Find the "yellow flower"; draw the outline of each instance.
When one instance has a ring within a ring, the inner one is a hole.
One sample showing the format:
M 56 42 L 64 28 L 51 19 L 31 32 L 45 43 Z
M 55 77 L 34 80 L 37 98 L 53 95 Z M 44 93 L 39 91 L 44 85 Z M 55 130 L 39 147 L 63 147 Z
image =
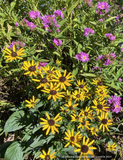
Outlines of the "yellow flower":
M 80 118 L 81 113 L 81 111 L 77 116 L 74 112 L 71 116 L 71 122 L 77 121 L 78 123 Z
M 66 114 L 69 109 L 64 110 L 66 109 L 62 109 L 64 108 L 60 106 L 60 107 L 62 110 L 62 111 L 66 116 Z
M 56 158 L 56 156 L 54 156 L 55 152 L 53 152 L 50 156 L 50 148 L 47 153 L 43 150 L 42 151 L 43 155 L 42 153 L 39 157 L 42 159 L 49 160 Z
M 59 90 L 58 86 L 54 85 L 54 87 L 52 83 L 50 83 L 50 89 L 41 90 L 41 91 L 51 94 L 48 96 L 48 100 L 52 97 L 55 102 L 57 98 L 58 99 L 60 99 L 60 98 L 65 96 L 61 94 L 64 94 L 64 92 L 58 92 Z
M 39 63 L 38 61 L 37 64 L 33 62 L 35 61 L 33 59 L 31 64 L 30 61 L 26 61 L 28 62 L 24 61 L 23 64 L 22 69 L 27 71 L 27 72 L 23 74 L 25 75 L 29 74 L 29 76 L 33 76 L 32 75 L 36 76 L 37 72 L 38 68 L 37 70 Z
M 107 119 L 108 113 L 107 111 L 107 113 L 103 112 L 101 114 L 101 117 L 98 116 L 98 117 L 101 121 L 101 126 L 100 124 L 99 131 L 103 126 L 103 131 L 104 133 L 106 128 L 109 132 L 108 126 L 113 124 L 112 123 L 113 120 L 111 120 Z
M 101 101 L 103 100 L 100 101 L 100 99 L 96 99 L 98 100 L 93 100 L 93 102 L 95 106 L 91 106 L 95 109 L 96 109 L 97 113 L 98 116 L 99 114 L 100 113 L 104 111 L 108 111 L 106 110 L 110 107 L 106 106 L 105 100 Z
M 52 78 L 55 73 L 55 71 L 53 71 L 54 67 L 51 68 L 51 70 L 48 64 L 47 66 L 43 67 L 44 72 L 47 74 L 48 74 L 48 78 Z
M 20 49 L 16 52 L 15 45 L 13 45 L 13 51 L 12 51 L 7 48 L 4 49 L 6 50 L 2 50 L 7 54 L 8 54 L 8 55 L 4 57 L 9 58 L 5 60 L 7 61 L 11 61 L 19 59 L 23 59 L 23 58 L 19 56 L 25 55 L 25 53 L 23 53 L 25 49 L 22 48 Z
M 43 124 L 43 129 L 41 130 L 46 130 L 47 128 L 46 134 L 47 136 L 50 131 L 51 128 L 52 133 L 55 134 L 55 130 L 57 132 L 59 132 L 56 127 L 60 127 L 60 125 L 55 122 L 57 122 L 61 120 L 62 122 L 62 117 L 59 117 L 60 113 L 57 114 L 54 119 L 50 119 L 50 117 L 46 111 L 46 115 L 48 120 L 47 120 L 43 118 L 39 118 L 44 122 L 40 122 L 40 124 Z
M 56 64 L 60 64 L 61 62 L 62 61 L 56 60 Z
M 79 90 L 85 90 L 87 93 L 89 91 L 86 84 L 88 82 L 84 82 L 84 80 L 80 81 L 81 80 L 78 80 L 76 86 L 79 87 Z
M 116 151 L 116 149 L 117 145 L 114 143 L 111 145 L 109 142 L 107 146 L 107 147 L 109 151 Z
M 31 97 L 33 98 L 29 100 L 31 101 L 26 100 L 24 101 L 28 103 L 29 104 L 25 106 L 28 106 L 26 107 L 33 108 L 36 103 L 39 99 L 36 99 L 36 101 L 34 96 Z
M 71 100 L 72 100 L 72 98 L 71 91 L 67 90 L 64 95 L 65 95 L 65 97 L 66 101 Z
M 69 107 L 67 108 L 71 111 L 74 111 L 74 107 L 76 107 L 80 104 L 77 103 L 77 104 L 72 105 L 72 101 L 68 101 L 68 104 L 63 104 L 67 107 Z
M 103 88 L 97 87 L 95 92 L 97 95 L 98 96 L 101 98 L 105 98 L 109 97 L 108 92 L 109 91 L 105 88 Z
M 93 81 L 92 84 L 94 84 L 101 88 L 107 88 L 107 86 L 103 86 L 103 82 L 101 78 L 99 77 L 96 78 L 91 81 Z
M 91 120 L 93 119 L 93 115 L 92 115 L 93 110 L 90 110 L 90 107 L 86 107 L 86 109 L 85 110 L 81 110 L 81 112 L 80 113 L 83 117 L 82 118 L 84 118 L 84 119 L 89 118 Z M 90 110 L 90 111 L 89 110 Z
M 82 136 L 80 133 L 80 131 L 74 135 L 74 130 L 73 128 L 71 133 L 69 129 L 67 134 L 67 132 L 65 132 L 65 133 L 67 137 L 63 138 L 69 141 L 64 147 L 68 147 L 68 145 L 72 144 L 73 149 L 75 146 L 79 146 L 77 145 L 81 143 L 79 141 L 81 140 Z
M 76 90 L 73 92 L 72 98 L 76 99 L 74 100 L 76 101 L 80 101 L 78 100 L 84 101 L 85 99 L 84 92 L 82 92 L 79 90 L 80 91 Z
M 67 71 L 65 69 L 64 74 L 63 76 L 59 70 L 56 71 L 57 76 L 54 75 L 54 77 L 53 75 L 54 79 L 50 81 L 54 82 L 58 82 L 58 86 L 60 86 L 60 88 L 66 90 L 66 86 L 70 86 L 72 84 L 68 83 L 74 80 L 68 80 L 74 76 L 70 76 L 71 72 L 67 75 L 66 74 Z
M 97 127 L 92 127 L 90 128 L 92 135 L 93 135 L 97 136 L 96 132 L 100 130 L 97 129 Z
M 40 73 L 41 79 L 31 79 L 36 82 L 40 82 L 41 84 L 36 88 L 38 89 L 42 87 L 44 87 L 45 90 L 48 85 L 49 87 L 49 78 L 47 77 L 45 78 L 42 73 L 41 75 Z
M 98 149 L 95 147 L 91 147 L 91 146 L 94 142 L 94 140 L 89 143 L 89 137 L 85 142 L 85 135 L 83 138 L 83 144 L 81 145 L 79 145 L 79 149 L 73 150 L 76 152 L 81 152 L 80 157 L 79 155 L 79 160 L 81 160 L 81 157 L 85 159 L 83 160 L 89 160 L 90 156 L 88 159 L 88 155 L 94 156 L 93 152 L 90 150 Z
M 91 125 L 89 122 L 89 121 L 82 120 L 84 119 L 82 118 L 79 119 L 80 125 L 79 124 L 78 128 L 82 127 L 83 131 L 86 127 L 89 131 L 89 125 Z

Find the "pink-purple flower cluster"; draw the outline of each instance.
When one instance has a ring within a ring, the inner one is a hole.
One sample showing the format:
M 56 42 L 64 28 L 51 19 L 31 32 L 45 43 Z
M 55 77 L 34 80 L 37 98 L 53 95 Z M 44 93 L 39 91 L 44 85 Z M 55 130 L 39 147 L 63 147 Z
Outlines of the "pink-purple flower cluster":
M 104 35 L 107 37 L 112 41 L 115 40 L 116 36 L 113 36 L 112 33 L 108 33 Z
M 87 37 L 90 33 L 93 34 L 95 33 L 93 29 L 89 28 L 84 28 L 84 36 Z
M 115 96 L 110 96 L 112 97 L 108 99 L 108 103 L 110 104 L 110 110 L 113 112 L 118 113 L 121 109 L 121 97 L 117 96 L 113 95 Z
M 61 46 L 62 45 L 62 41 L 57 39 L 56 37 L 53 41 L 53 43 L 57 46 Z
M 39 69 L 41 68 L 39 67 L 44 67 L 49 63 L 41 62 L 40 61 L 38 68 Z
M 84 62 L 88 62 L 89 60 L 89 55 L 87 53 L 81 52 L 79 54 L 75 55 L 76 59 L 81 61 Z
M 99 66 L 95 66 L 97 67 L 92 68 L 92 70 L 97 70 L 98 68 L 101 72 L 101 67 Z
M 29 12 L 30 18 L 35 19 L 38 17 L 39 18 L 41 18 L 40 12 L 38 11 L 31 11 Z
M 102 11 L 104 11 L 104 13 L 108 13 L 109 12 L 110 4 L 109 6 L 107 2 L 98 2 L 96 13 L 99 13 L 97 14 L 102 15 Z
M 30 22 L 24 18 L 23 19 L 23 20 L 26 26 L 29 26 L 31 30 L 32 30 L 37 27 L 33 22 Z

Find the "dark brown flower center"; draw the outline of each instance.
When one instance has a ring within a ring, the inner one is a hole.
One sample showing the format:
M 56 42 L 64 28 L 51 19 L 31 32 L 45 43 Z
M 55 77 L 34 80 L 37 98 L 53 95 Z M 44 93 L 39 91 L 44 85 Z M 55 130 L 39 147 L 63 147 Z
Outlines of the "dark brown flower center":
M 84 88 L 84 85 L 79 85 L 79 88 Z
M 67 111 L 65 110 L 62 111 L 65 113 L 67 113 Z
M 46 78 L 42 78 L 41 81 L 41 83 L 47 83 L 47 79 Z
M 73 141 L 75 141 L 73 140 L 75 139 L 73 135 L 71 138 L 70 136 L 70 140 Z
M 79 117 L 78 116 L 75 117 L 78 121 Z
M 50 93 L 52 95 L 56 95 L 57 92 L 55 90 L 51 90 Z
M 87 153 L 89 149 L 90 148 L 86 145 L 84 145 L 81 147 L 81 150 L 83 153 Z
M 100 80 L 97 84 L 100 86 L 104 85 L 103 84 Z
M 54 120 L 50 119 L 49 121 L 48 119 L 48 123 L 51 127 L 52 126 L 55 124 Z
M 73 106 L 70 106 L 69 109 L 72 110 L 73 110 Z
M 103 94 L 103 91 L 101 91 L 100 94 Z
M 64 77 L 60 77 L 59 80 L 61 82 L 65 82 L 66 80 L 66 78 Z
M 28 70 L 32 72 L 36 71 L 36 67 L 34 66 L 30 66 Z
M 12 52 L 11 55 L 12 57 L 16 57 L 17 55 L 17 53 L 16 52 Z
M 81 124 L 84 125 L 86 124 L 84 120 Z
M 101 110 L 103 107 L 100 103 L 99 105 L 98 103 L 97 108 Z
M 88 112 L 84 112 L 85 116 L 88 116 Z
M 52 74 L 52 71 L 49 70 L 46 72 Z
M 50 156 L 48 155 L 46 155 L 45 158 L 45 160 L 50 160 Z
M 107 124 L 108 120 L 106 119 L 102 119 L 102 121 L 100 121 L 104 124 Z
M 80 98 L 80 94 L 77 94 L 76 97 L 79 98 Z

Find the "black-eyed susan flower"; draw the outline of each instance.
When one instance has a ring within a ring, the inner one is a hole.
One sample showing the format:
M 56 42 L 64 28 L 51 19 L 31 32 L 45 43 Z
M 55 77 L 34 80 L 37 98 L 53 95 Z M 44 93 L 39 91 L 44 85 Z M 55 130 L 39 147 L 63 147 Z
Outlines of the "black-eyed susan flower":
M 49 76 L 47 77 L 52 79 L 52 76 L 55 74 L 54 67 L 51 68 L 51 70 L 48 64 L 47 67 L 46 65 L 43 69 L 45 74 L 46 72 L 46 74 Z
M 71 100 L 72 100 L 72 98 L 71 91 L 67 90 L 64 95 L 65 95 L 65 97 L 66 101 Z
M 37 74 L 37 72 L 38 68 L 37 70 L 39 63 L 40 62 L 34 63 L 34 61 L 33 59 L 31 64 L 30 61 L 26 61 L 28 62 L 24 61 L 23 64 L 22 69 L 27 71 L 27 72 L 23 74 L 25 75 L 29 74 L 29 76 L 33 76 L 32 75 L 36 76 Z
M 94 81 L 90 83 L 97 85 L 99 87 L 103 88 L 107 88 L 107 86 L 104 86 L 103 83 L 102 79 L 99 77 L 96 78 L 91 81 Z
M 75 90 L 72 94 L 72 98 L 76 100 L 74 101 L 84 101 L 85 99 L 84 92 L 82 92 L 79 90 Z
M 76 152 L 81 152 L 79 158 L 79 160 L 81 160 L 81 158 L 84 158 L 84 160 L 89 160 L 90 156 L 88 159 L 88 155 L 94 156 L 94 153 L 91 151 L 97 149 L 96 147 L 91 147 L 91 146 L 94 142 L 94 140 L 89 143 L 89 137 L 85 142 L 85 135 L 83 138 L 83 144 L 81 145 L 79 145 L 79 149 L 73 150 Z
M 63 138 L 69 141 L 64 147 L 69 147 L 67 146 L 71 144 L 74 149 L 75 146 L 79 146 L 77 145 L 80 144 L 80 140 L 82 139 L 82 134 L 81 136 L 80 131 L 74 135 L 74 130 L 73 128 L 71 133 L 69 129 L 67 134 L 67 132 L 65 132 L 65 133 L 67 137 L 65 137 Z
M 79 81 L 81 80 L 78 80 L 76 86 L 79 87 L 80 90 L 85 90 L 87 93 L 89 91 L 87 86 L 86 83 L 88 83 L 83 81 L 85 80 Z
M 103 131 L 104 133 L 106 128 L 109 132 L 108 126 L 113 124 L 112 123 L 113 120 L 109 120 L 107 117 L 108 115 L 108 111 L 107 113 L 103 112 L 102 111 L 101 116 L 98 116 L 99 120 L 100 118 L 101 124 L 99 128 L 100 131 L 103 126 Z
M 61 108 L 63 113 L 66 115 L 66 113 L 70 110 L 68 109 L 64 109 L 64 108 L 60 106 L 60 108 Z
M 25 106 L 28 106 L 26 107 L 33 108 L 36 103 L 39 99 L 36 99 L 36 101 L 34 96 L 31 97 L 33 98 L 29 100 L 31 101 L 26 100 L 24 101 L 28 103 L 29 104 Z
M 19 56 L 25 55 L 25 53 L 23 53 L 25 49 L 22 48 L 17 51 L 16 52 L 15 45 L 13 45 L 13 47 L 12 51 L 7 48 L 4 49 L 6 50 L 2 50 L 8 55 L 4 56 L 7 58 L 6 61 L 11 61 L 19 59 L 23 59 L 23 58 Z
M 56 64 L 61 64 L 61 61 L 57 60 L 56 59 Z
M 50 83 L 50 89 L 40 90 L 43 92 L 49 93 L 51 95 L 48 96 L 48 100 L 51 98 L 53 98 L 54 101 L 56 101 L 56 99 L 61 99 L 59 98 L 64 97 L 63 93 L 64 95 L 64 92 L 57 92 L 61 89 L 57 88 L 59 87 L 54 84 L 53 86 L 53 83 Z
M 83 130 L 87 128 L 89 131 L 89 125 L 92 125 L 88 122 L 90 121 L 83 120 L 83 118 L 81 118 L 79 119 L 80 125 L 79 123 L 78 130 L 80 128 L 84 129 Z
M 105 98 L 109 97 L 108 92 L 109 91 L 105 88 L 103 88 L 97 87 L 95 92 L 97 96 L 101 98 Z
M 45 90 L 48 85 L 49 87 L 49 79 L 47 75 L 45 78 L 43 74 L 40 74 L 41 78 L 42 79 L 31 79 L 36 82 L 40 82 L 40 85 L 36 88 L 38 89 L 42 87 L 44 87 Z
M 39 157 L 42 159 L 49 160 L 56 158 L 56 156 L 54 156 L 55 152 L 54 151 L 51 155 L 50 152 L 50 148 L 47 153 L 43 150 L 42 151 L 43 155 L 42 153 Z
M 104 99 L 102 102 L 102 98 L 100 102 L 100 99 L 96 99 L 98 100 L 94 99 L 93 102 L 95 106 L 92 106 L 92 108 L 93 108 L 97 111 L 97 115 L 100 115 L 98 114 L 104 111 L 108 111 L 106 110 L 110 108 L 109 107 L 105 105 L 107 105 L 107 102 L 106 104 Z
M 59 84 L 57 85 L 61 87 L 59 88 L 66 90 L 66 86 L 70 86 L 72 84 L 68 83 L 74 80 L 68 80 L 74 76 L 72 74 L 70 77 L 71 72 L 69 73 L 67 74 L 69 75 L 66 75 L 67 71 L 65 69 L 63 76 L 59 70 L 56 71 L 57 76 L 54 75 L 54 77 L 53 75 L 54 79 L 50 81 L 55 82 L 57 82 Z
M 60 127 L 60 125 L 55 122 L 62 121 L 62 117 L 59 117 L 60 113 L 57 114 L 54 119 L 51 119 L 48 113 L 46 111 L 46 115 L 48 120 L 47 120 L 43 118 L 39 118 L 44 122 L 40 122 L 40 124 L 43 124 L 43 129 L 41 130 L 46 130 L 47 128 L 46 134 L 47 136 L 50 131 L 51 128 L 51 131 L 54 135 L 56 130 L 56 132 L 59 132 L 57 128 L 55 127 Z
M 75 113 L 74 112 L 71 116 L 71 122 L 79 122 L 80 117 L 81 115 L 81 111 L 79 114 Z
M 97 136 L 97 133 L 96 132 L 100 131 L 97 129 L 97 125 L 96 127 L 92 127 L 90 128 L 91 134 Z
M 84 119 L 88 118 L 92 120 L 93 119 L 93 115 L 92 114 L 93 110 L 90 110 L 90 107 L 86 107 L 86 109 L 85 110 L 81 110 L 80 114 L 81 114 Z
M 74 107 L 76 107 L 80 104 L 76 103 L 78 104 L 72 104 L 72 101 L 68 101 L 68 104 L 63 104 L 67 107 L 69 107 L 67 108 L 71 111 L 74 111 Z
M 107 149 L 110 151 L 116 151 L 116 148 L 117 146 L 114 142 L 112 145 L 109 143 L 108 142 Z

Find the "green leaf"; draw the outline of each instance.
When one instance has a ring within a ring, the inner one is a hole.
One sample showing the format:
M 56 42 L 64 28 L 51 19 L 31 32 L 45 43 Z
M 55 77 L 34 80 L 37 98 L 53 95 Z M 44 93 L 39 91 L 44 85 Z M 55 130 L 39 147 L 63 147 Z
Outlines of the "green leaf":
M 74 2 L 74 3 L 68 10 L 68 17 L 70 14 L 73 10 L 78 4 L 80 0 L 76 1 L 78 2 Z
M 72 73 L 72 75 L 74 75 L 75 76 L 78 72 L 78 68 L 75 68 Z
M 9 141 L 5 143 L 1 146 L 0 147 L 0 158 L 4 158 L 6 156 L 4 155 L 7 149 L 13 142 L 11 141 L 12 142 Z
M 24 119 L 23 118 L 25 114 L 26 113 L 22 110 L 20 111 L 14 112 L 9 118 L 6 123 L 4 128 L 4 132 L 10 132 L 18 130 L 24 127 L 26 125 L 24 124 L 23 123 Z
M 5 160 L 24 160 L 22 149 L 19 143 L 20 142 L 13 142 L 8 148 L 5 154 Z
M 57 52 L 52 52 L 55 54 L 59 56 L 60 58 L 60 54 Z
M 10 5 L 10 6 L 11 7 L 9 11 L 10 13 L 15 6 L 16 4 L 16 2 L 12 2 Z
M 121 67 L 118 71 L 116 75 L 116 78 L 119 78 L 120 77 L 123 70 L 123 67 Z
M 91 73 L 85 73 L 80 75 L 83 75 L 81 76 L 88 77 L 96 77 L 96 75 Z
M 105 22 L 108 22 L 116 18 L 116 15 L 115 17 L 111 17 L 106 20 Z

